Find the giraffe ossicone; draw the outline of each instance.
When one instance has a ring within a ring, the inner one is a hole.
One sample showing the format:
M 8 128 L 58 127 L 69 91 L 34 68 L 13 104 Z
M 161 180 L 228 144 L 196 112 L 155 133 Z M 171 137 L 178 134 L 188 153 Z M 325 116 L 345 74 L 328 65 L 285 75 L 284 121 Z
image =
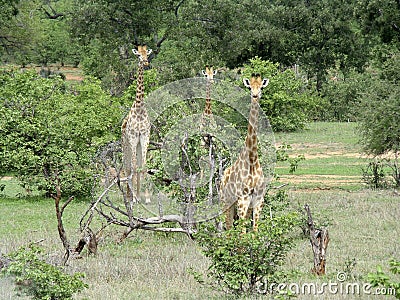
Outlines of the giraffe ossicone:
M 248 129 L 244 147 L 240 153 L 238 159 L 228 168 L 224 172 L 220 187 L 220 200 L 223 204 L 226 217 L 226 229 L 230 229 L 233 225 L 236 210 L 238 218 L 243 220 L 251 217 L 253 224 L 253 231 L 257 231 L 260 216 L 266 190 L 267 180 L 265 180 L 258 156 L 257 138 L 257 134 L 259 110 L 259 101 L 262 89 L 268 85 L 270 79 L 262 79 L 259 74 L 253 74 L 250 79 L 243 79 L 244 85 L 250 89 L 251 95 L 251 100 L 250 111 L 248 121 Z M 243 228 L 242 232 L 246 232 L 246 228 Z

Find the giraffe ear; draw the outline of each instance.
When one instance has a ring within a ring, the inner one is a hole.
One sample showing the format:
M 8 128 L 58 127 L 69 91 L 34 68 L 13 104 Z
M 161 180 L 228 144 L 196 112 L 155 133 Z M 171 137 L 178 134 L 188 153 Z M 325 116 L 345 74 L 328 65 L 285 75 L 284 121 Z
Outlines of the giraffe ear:
M 217 74 L 217 70 L 216 69 L 213 73 L 213 75 L 216 75 Z
M 208 74 L 203 70 L 202 69 L 202 74 L 205 76 Z
M 266 78 L 262 80 L 262 86 L 263 88 L 267 86 L 269 83 L 269 79 L 266 79 Z
M 147 51 L 147 55 L 150 55 L 152 53 L 152 49 L 148 49 Z
M 140 55 L 140 54 L 137 49 L 132 49 L 132 52 L 136 55 Z
M 244 85 L 249 88 L 250 87 L 250 83 L 249 79 L 245 78 L 243 80 Z

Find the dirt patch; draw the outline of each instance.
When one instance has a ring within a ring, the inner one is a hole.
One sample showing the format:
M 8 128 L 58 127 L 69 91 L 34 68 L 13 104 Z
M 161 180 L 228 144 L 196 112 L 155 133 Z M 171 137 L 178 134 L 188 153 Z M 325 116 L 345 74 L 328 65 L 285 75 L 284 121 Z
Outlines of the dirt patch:
M 39 74 L 42 69 L 49 70 L 56 73 L 62 73 L 67 81 L 82 81 L 84 78 L 83 74 L 81 69 L 76 67 L 70 66 L 64 66 L 50 65 L 46 67 L 38 66 L 28 66 L 23 69 L 35 69 Z
M 315 190 L 327 190 L 341 188 L 348 186 L 358 185 L 362 184 L 362 176 L 352 176 L 330 175 L 283 175 L 279 177 L 279 182 L 291 185 L 295 188 L 300 188 L 302 191 L 303 189 L 302 185 L 308 189 Z M 311 186 L 311 188 L 307 188 L 307 186 Z
M 367 158 L 368 156 L 359 152 L 350 151 L 346 149 L 344 145 L 340 143 L 331 143 L 327 144 L 323 143 L 294 143 L 289 145 L 292 147 L 288 150 L 289 157 L 296 157 L 299 155 L 303 155 L 306 159 L 325 158 L 329 158 L 337 156 L 353 158 Z M 276 147 L 278 148 L 284 144 L 276 143 Z
M 69 74 L 65 74 L 67 82 L 68 81 L 81 81 L 83 80 L 83 76 Z
M 368 157 L 359 153 L 351 153 L 339 151 L 328 151 L 324 153 L 302 153 L 306 160 L 308 159 L 325 158 L 329 158 L 337 156 L 338 157 L 358 158 L 364 158 Z M 289 157 L 294 158 L 301 154 L 289 154 Z

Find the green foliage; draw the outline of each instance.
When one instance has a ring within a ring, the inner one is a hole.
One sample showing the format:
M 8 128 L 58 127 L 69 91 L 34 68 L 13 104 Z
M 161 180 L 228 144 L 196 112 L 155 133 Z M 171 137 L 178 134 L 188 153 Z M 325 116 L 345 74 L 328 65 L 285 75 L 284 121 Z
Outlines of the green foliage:
M 369 162 L 367 166 L 364 168 L 362 168 L 363 174 L 363 181 L 370 187 L 374 189 L 384 188 L 387 187 L 387 182 L 385 178 L 385 172 L 384 167 L 385 169 L 384 161 L 380 159 L 373 159 L 375 160 Z
M 373 0 L 360 0 L 355 7 L 356 16 L 359 18 L 361 25 L 362 33 L 385 44 L 399 43 L 399 34 L 400 14 L 400 7 L 397 1 Z
M 327 106 L 324 112 L 324 119 L 330 121 L 337 121 L 344 122 L 353 121 L 358 121 L 359 117 L 360 103 L 360 99 L 365 91 L 371 83 L 371 77 L 369 73 L 360 73 L 353 71 L 345 76 L 342 74 L 337 74 L 325 84 L 321 92 L 321 94 L 327 102 Z
M 400 186 L 400 167 L 399 163 L 400 143 L 400 92 L 399 81 L 400 77 L 398 57 L 400 53 L 397 51 L 386 61 L 381 72 L 374 76 L 374 80 L 363 96 L 361 102 L 359 130 L 361 134 L 361 143 L 366 153 L 374 155 L 375 157 L 384 154 L 391 154 L 394 158 L 385 160 L 384 166 L 392 169 L 391 177 L 393 177 L 396 187 Z M 378 169 L 379 166 L 372 163 L 372 168 L 373 182 L 377 185 L 384 178 L 383 171 Z
M 368 163 L 366 167 L 362 168 L 363 181 L 370 187 L 374 189 L 396 187 L 400 187 L 400 168 L 397 156 L 393 159 L 389 158 L 376 157 Z M 392 180 L 389 179 L 391 176 Z
M 54 193 L 56 180 L 60 179 L 61 188 L 63 192 L 76 195 L 90 195 L 92 182 L 90 167 L 92 157 L 99 146 L 115 138 L 121 113 L 118 107 L 100 87 L 100 82 L 89 78 L 81 84 L 74 87 L 75 91 L 69 91 L 62 80 L 57 77 L 47 79 L 41 78 L 33 71 L 23 73 L 15 72 L 3 72 L 0 76 L 1 85 L 0 90 L 1 103 L 0 112 L 0 141 L 3 160 L 0 163 L 0 174 L 15 173 L 25 186 L 36 186 L 47 194 Z
M 400 151 L 400 88 L 399 82 L 400 76 L 400 69 L 397 69 L 400 65 L 398 61 L 399 51 L 397 51 L 388 59 L 380 73 L 375 76 L 369 87 L 362 96 L 360 116 L 360 122 L 361 142 L 364 147 L 365 152 L 375 155 L 379 155 L 390 151 L 396 153 Z
M 24 66 L 31 63 L 35 63 L 45 65 L 49 63 L 59 63 L 62 65 L 66 63 L 77 65 L 77 54 L 79 51 L 79 47 L 75 40 L 71 38 L 69 25 L 66 21 L 66 17 L 69 10 L 71 10 L 71 0 L 57 1 L 14 1 L 8 0 L 7 2 L 14 5 L 13 11 L 15 15 L 7 21 L 2 28 L 0 19 L 0 27 L 2 34 L 1 38 L 0 54 L 3 47 L 5 51 L 4 60 L 20 64 Z M 4 4 L 2 2 L 2 9 Z
M 283 193 L 278 193 L 276 196 L 268 199 L 263 214 L 264 218 L 260 221 L 258 232 L 252 232 L 242 233 L 242 227 L 250 225 L 248 221 L 241 221 L 236 223 L 236 226 L 229 230 L 221 232 L 217 232 L 214 224 L 205 224 L 200 228 L 199 232 L 196 236 L 198 243 L 202 246 L 204 254 L 210 258 L 211 263 L 207 275 L 208 280 L 205 280 L 197 275 L 199 282 L 203 281 L 227 293 L 238 295 L 248 295 L 266 292 L 261 288 L 266 283 L 270 284 L 274 283 L 281 282 L 283 275 L 279 270 L 279 266 L 283 264 L 287 252 L 293 245 L 293 237 L 292 232 L 299 219 L 297 213 L 278 213 L 275 211 L 273 217 L 268 209 L 274 207 L 278 209 L 284 208 L 279 205 L 288 197 Z
M 28 295 L 33 297 L 33 299 L 50 300 L 72 299 L 72 297 L 75 293 L 79 292 L 88 287 L 81 279 L 85 277 L 83 273 L 76 273 L 72 275 L 66 274 L 62 269 L 47 263 L 40 258 L 42 255 L 42 249 L 32 244 L 28 245 L 30 246 L 23 247 L 8 255 L 8 257 L 11 261 L 9 265 L 5 270 L 4 273 L 15 277 L 16 284 L 20 286 L 23 292 Z
M 378 265 L 376 273 L 368 273 L 368 279 L 373 287 L 384 287 L 379 290 L 386 292 L 386 295 L 395 295 L 396 299 L 400 299 L 400 282 L 393 279 L 383 271 L 382 267 Z M 389 261 L 390 268 L 390 272 L 394 275 L 400 274 L 400 261 L 393 259 Z
M 13 59 L 23 64 L 34 62 L 72 62 L 76 64 L 80 58 L 87 73 L 107 81 L 117 72 L 114 84 L 129 85 L 131 69 L 129 65 L 130 49 L 135 45 L 146 42 L 154 50 L 156 67 L 160 70 L 162 83 L 195 75 L 205 63 L 232 68 L 240 66 L 256 55 L 288 67 L 298 63 L 307 73 L 307 78 L 316 83 L 317 90 L 321 91 L 328 70 L 336 66 L 342 73 L 354 68 L 360 70 L 374 55 L 372 50 L 383 44 L 398 47 L 398 33 L 400 14 L 396 1 L 371 0 L 349 1 L 330 0 L 310 1 L 271 1 L 253 0 L 250 5 L 245 1 L 216 1 L 208 0 L 200 1 L 160 0 L 155 6 L 154 1 L 101 0 L 85 2 L 69 0 L 55 1 L 21 1 L 7 0 L 2 2 L 0 17 L 0 53 L 7 59 Z
M 322 100 L 311 93 L 307 90 L 306 86 L 300 78 L 296 77 L 295 73 L 289 69 L 284 71 L 279 71 L 279 64 L 275 64 L 269 61 L 265 61 L 258 57 L 253 58 L 255 59 L 250 59 L 250 64 L 244 66 L 243 77 L 249 78 L 252 73 L 258 73 L 264 78 L 269 78 L 270 82 L 263 92 L 260 102 L 261 107 L 269 118 L 274 131 L 293 131 L 303 129 L 309 120 L 314 117 L 322 104 Z
M 297 170 L 299 163 L 305 159 L 304 155 L 299 155 L 296 157 L 289 157 L 288 153 L 286 152 L 292 147 L 288 144 L 284 143 L 283 145 L 279 146 L 276 152 L 277 157 L 277 161 L 285 162 L 289 162 L 290 166 L 289 173 L 292 174 Z

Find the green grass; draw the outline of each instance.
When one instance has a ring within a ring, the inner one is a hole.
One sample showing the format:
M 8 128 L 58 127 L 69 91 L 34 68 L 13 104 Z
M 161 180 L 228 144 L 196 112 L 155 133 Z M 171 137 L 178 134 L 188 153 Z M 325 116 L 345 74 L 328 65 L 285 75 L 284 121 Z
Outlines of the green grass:
M 306 129 L 300 132 L 280 133 L 275 133 L 275 137 L 277 141 L 285 142 L 289 144 L 300 143 L 319 143 L 327 145 L 331 145 L 334 149 L 336 145 L 344 145 L 350 149 L 359 149 L 357 133 L 357 123 L 321 122 L 315 122 L 308 124 Z
M 290 167 L 288 162 L 278 162 L 276 168 L 276 172 L 280 177 L 282 182 L 289 183 L 292 188 L 324 188 L 328 189 L 335 188 L 354 190 L 365 188 L 362 182 L 362 168 L 366 166 L 368 161 L 362 153 L 361 147 L 358 143 L 357 130 L 357 124 L 353 123 L 339 123 L 318 122 L 309 124 L 307 129 L 299 132 L 289 133 L 279 133 L 275 134 L 275 138 L 277 146 L 286 144 L 292 146 L 287 151 L 290 157 L 294 158 L 300 156 L 304 156 L 305 160 L 300 161 L 294 174 L 290 174 Z M 320 175 L 319 179 L 315 175 Z
M 282 269 L 293 274 L 287 283 L 320 283 L 335 282 L 337 272 L 346 272 L 350 283 L 356 282 L 365 283 L 368 272 L 374 272 L 379 264 L 388 272 L 387 263 L 392 256 L 400 260 L 400 250 L 398 242 L 400 227 L 398 220 L 400 213 L 399 196 L 391 190 L 373 191 L 366 189 L 362 183 L 360 170 L 365 160 L 357 156 L 360 148 L 354 130 L 356 125 L 351 123 L 312 123 L 307 130 L 297 133 L 276 133 L 276 142 L 292 144 L 291 156 L 307 155 L 307 159 L 301 162 L 294 176 L 288 173 L 288 164 L 278 163 L 277 171 L 281 176 L 280 183 L 287 182 L 291 210 L 302 209 L 305 203 L 309 204 L 315 221 L 329 230 L 330 240 L 327 251 L 327 275 L 317 279 L 310 271 L 313 266 L 313 255 L 308 238 L 298 238 Z M 204 274 L 208 267 L 209 261 L 202 254 L 198 246 L 184 235 L 174 234 L 167 235 L 141 231 L 134 232 L 121 244 L 116 243 L 122 232 L 122 228 L 110 227 L 103 233 L 97 256 L 87 256 L 86 251 L 82 259 L 69 261 L 67 272 L 84 272 L 90 288 L 75 297 L 78 299 L 227 299 L 224 294 L 199 284 L 190 274 L 191 269 Z M 55 263 L 62 261 L 63 250 L 58 234 L 53 200 L 38 197 L 28 198 L 17 198 L 16 194 L 25 195 L 14 180 L 2 180 L 0 184 L 6 184 L 6 189 L 0 197 L 0 253 L 5 254 L 31 242 L 37 242 L 45 248 L 48 261 Z M 79 219 L 89 205 L 83 201 L 74 201 L 65 209 L 64 220 L 67 232 L 72 244 L 79 239 Z M 2 278 L 0 282 L 0 299 L 18 299 L 9 280 Z M 375 295 L 335 295 L 327 293 L 321 299 L 378 299 Z M 310 299 L 310 295 L 301 295 L 296 299 Z M 299 227 L 295 234 L 300 236 L 301 231 Z M 355 265 L 350 264 L 354 259 Z
M 388 274 L 388 260 L 393 257 L 400 259 L 400 250 L 398 244 L 398 237 L 400 233 L 400 226 L 398 220 L 400 214 L 399 197 L 386 191 L 373 191 L 366 190 L 357 192 L 339 191 L 329 191 L 309 192 L 299 191 L 291 193 L 290 197 L 294 206 L 304 207 L 305 202 L 309 204 L 315 220 L 319 223 L 326 225 L 329 231 L 330 240 L 327 252 L 327 277 L 317 279 L 310 273 L 308 268 L 312 266 L 312 252 L 309 242 L 305 240 L 298 243 L 296 248 L 289 254 L 286 268 L 296 271 L 299 275 L 296 282 L 327 282 L 331 280 L 335 283 L 338 272 L 345 272 L 348 278 L 347 282 L 366 283 L 368 272 L 374 272 L 377 265 L 382 265 Z M 377 299 L 375 295 L 358 295 L 325 295 L 323 299 Z M 308 295 L 303 295 L 297 299 L 309 299 Z M 355 266 L 349 266 L 349 261 L 355 261 Z

